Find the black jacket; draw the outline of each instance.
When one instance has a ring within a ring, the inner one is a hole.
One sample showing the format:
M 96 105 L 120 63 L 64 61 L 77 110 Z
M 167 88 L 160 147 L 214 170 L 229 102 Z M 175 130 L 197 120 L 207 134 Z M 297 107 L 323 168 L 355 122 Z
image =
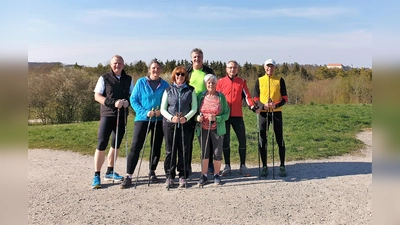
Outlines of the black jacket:
M 104 91 L 102 95 L 107 98 L 104 105 L 100 104 L 100 115 L 103 116 L 115 117 L 117 114 L 117 108 L 114 107 L 115 103 L 118 99 L 124 99 L 129 101 L 130 93 L 129 93 L 132 80 L 132 76 L 125 74 L 127 73 L 123 70 L 121 74 L 120 81 L 114 74 L 112 70 L 106 74 L 102 75 L 104 82 L 105 87 Z M 124 116 L 124 112 L 125 108 L 123 106 L 120 110 L 120 116 Z M 128 109 L 127 115 L 129 111 Z

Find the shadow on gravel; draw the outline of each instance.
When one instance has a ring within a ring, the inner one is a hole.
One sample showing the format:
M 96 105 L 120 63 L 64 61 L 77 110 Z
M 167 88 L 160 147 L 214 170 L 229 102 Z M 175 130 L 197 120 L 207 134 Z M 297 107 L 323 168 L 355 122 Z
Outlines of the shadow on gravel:
M 261 177 L 260 180 L 258 176 L 259 172 L 258 166 L 257 168 L 249 168 L 251 175 L 250 177 L 242 177 L 238 171 L 233 170 L 229 176 L 225 176 L 221 177 L 224 183 L 231 183 L 244 182 L 240 185 L 248 185 L 257 183 L 260 181 L 274 181 L 295 182 L 311 180 L 318 179 L 324 179 L 329 177 L 350 176 L 355 175 L 372 174 L 372 162 L 323 162 L 319 163 L 298 163 L 286 166 L 287 177 L 279 177 L 279 166 L 275 166 L 275 179 L 273 179 L 273 174 L 272 167 L 268 167 L 268 173 L 267 177 Z
M 221 176 L 221 185 L 217 185 L 220 187 L 234 185 L 249 185 L 260 184 L 260 182 L 297 182 L 318 179 L 325 179 L 329 177 L 351 176 L 355 175 L 372 174 L 372 162 L 317 162 L 313 163 L 299 163 L 288 165 L 286 167 L 287 177 L 279 177 L 279 165 L 275 167 L 274 174 L 275 172 L 275 179 L 273 179 L 273 173 L 271 165 L 268 168 L 268 176 L 259 178 L 259 171 L 258 167 L 248 168 L 251 175 L 250 177 L 243 177 L 238 170 L 232 170 L 230 175 L 226 176 Z M 187 184 L 187 188 L 198 188 L 197 183 L 200 177 L 201 172 L 193 172 L 193 173 L 188 180 Z M 147 186 L 147 180 L 145 183 L 145 177 L 140 177 L 138 184 L 138 188 L 143 188 L 143 186 Z M 213 175 L 208 173 L 209 182 L 203 187 L 213 186 Z M 151 186 L 156 185 L 157 187 L 165 182 L 165 175 L 161 175 L 157 177 L 160 179 L 160 183 L 156 184 L 151 184 Z M 178 183 L 177 184 L 178 177 L 175 178 L 176 185 L 173 189 L 177 189 Z M 131 188 L 135 188 L 133 183 Z M 108 185 L 112 187 L 112 184 Z
M 309 180 L 318 179 L 324 179 L 330 177 L 349 176 L 353 175 L 372 174 L 372 162 L 322 162 L 320 163 L 298 163 L 291 165 L 287 165 L 286 168 L 288 175 L 287 177 L 282 178 L 276 173 L 279 173 L 279 167 L 276 168 L 275 172 L 278 177 L 283 180 L 289 182 L 293 182 Z

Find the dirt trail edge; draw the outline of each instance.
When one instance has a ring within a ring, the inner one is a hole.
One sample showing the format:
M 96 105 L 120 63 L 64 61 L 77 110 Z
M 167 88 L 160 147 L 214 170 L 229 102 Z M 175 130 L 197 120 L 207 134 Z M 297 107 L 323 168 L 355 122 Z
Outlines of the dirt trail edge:
M 267 178 L 258 179 L 258 165 L 248 165 L 252 176 L 244 178 L 238 174 L 239 165 L 232 165 L 233 172 L 227 177 L 222 177 L 223 185 L 215 186 L 211 183 L 199 189 L 196 185 L 199 176 L 200 165 L 192 164 L 194 173 L 186 189 L 171 188 L 168 192 L 164 185 L 163 161 L 159 163 L 157 172 L 163 183 L 147 185 L 148 163 L 143 161 L 138 188 L 120 189 L 119 184 L 102 180 L 103 188 L 98 190 L 91 190 L 91 184 L 93 173 L 93 157 L 71 152 L 33 149 L 28 150 L 29 171 L 28 176 L 28 224 L 35 224 L 363 224 L 372 224 L 372 131 L 366 131 L 358 134 L 357 138 L 366 143 L 367 147 L 356 154 L 349 155 L 320 160 L 294 161 L 287 163 L 288 176 L 284 178 L 278 177 L 278 166 L 273 181 L 271 168 Z M 126 167 L 126 158 L 118 158 L 116 172 L 124 174 Z M 102 172 L 103 177 L 106 168 L 104 165 Z

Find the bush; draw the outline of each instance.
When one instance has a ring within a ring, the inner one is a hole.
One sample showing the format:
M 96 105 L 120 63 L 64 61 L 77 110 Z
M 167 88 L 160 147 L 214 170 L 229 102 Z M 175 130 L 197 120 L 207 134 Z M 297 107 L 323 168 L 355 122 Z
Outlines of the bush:
M 65 123 L 70 123 L 76 121 L 88 121 L 98 119 L 98 104 L 95 108 L 96 103 L 93 99 L 93 90 L 97 79 L 90 77 L 88 73 L 83 70 L 63 67 L 55 69 L 49 72 L 30 73 L 28 79 L 29 97 L 28 99 L 30 108 L 34 108 L 32 117 L 41 120 L 42 124 Z

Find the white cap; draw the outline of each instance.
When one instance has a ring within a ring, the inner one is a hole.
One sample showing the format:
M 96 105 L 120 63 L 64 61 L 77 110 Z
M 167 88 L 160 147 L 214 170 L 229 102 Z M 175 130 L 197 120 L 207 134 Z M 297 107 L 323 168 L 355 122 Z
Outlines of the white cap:
M 275 68 L 276 64 L 275 60 L 271 59 L 267 59 L 264 64 L 265 66 L 271 64 L 272 64 Z

